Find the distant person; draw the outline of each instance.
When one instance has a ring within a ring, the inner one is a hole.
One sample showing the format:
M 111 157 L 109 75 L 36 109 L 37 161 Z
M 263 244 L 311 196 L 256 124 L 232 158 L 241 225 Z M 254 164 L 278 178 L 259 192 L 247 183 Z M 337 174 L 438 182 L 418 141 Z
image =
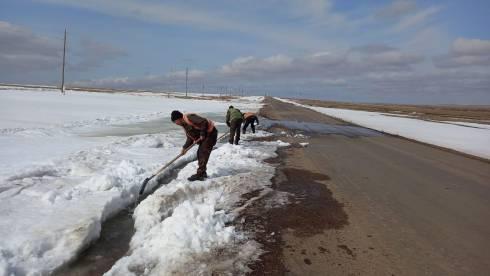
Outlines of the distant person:
M 244 118 L 243 133 L 244 134 L 246 134 L 246 130 L 248 126 L 249 125 L 250 125 L 253 133 L 255 133 L 255 121 L 259 126 L 259 120 L 255 113 L 250 112 L 246 112 L 243 114 Z
M 171 120 L 176 124 L 182 126 L 187 136 L 187 140 L 183 146 L 182 153 L 185 153 L 186 149 L 194 143 L 200 144 L 197 151 L 198 165 L 197 173 L 188 178 L 189 181 L 197 181 L 195 180 L 203 181 L 207 176 L 206 167 L 212 150 L 217 141 L 218 132 L 214 125 L 214 123 L 210 120 L 192 113 L 184 114 L 174 109 L 171 114 Z
M 240 138 L 240 133 L 241 125 L 243 121 L 243 115 L 240 110 L 233 107 L 234 106 L 229 106 L 229 108 L 226 115 L 226 123 L 229 128 L 230 126 L 230 132 L 229 143 L 232 144 L 238 145 Z

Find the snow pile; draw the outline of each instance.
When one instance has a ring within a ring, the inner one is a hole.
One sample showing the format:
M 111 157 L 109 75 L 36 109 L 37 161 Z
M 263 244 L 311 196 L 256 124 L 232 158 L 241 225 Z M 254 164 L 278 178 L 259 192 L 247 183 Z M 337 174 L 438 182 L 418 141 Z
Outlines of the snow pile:
M 466 126 L 460 123 L 456 124 L 452 124 L 441 122 L 426 121 L 412 118 L 397 117 L 391 116 L 376 112 L 372 112 L 342 109 L 317 107 L 302 105 L 291 101 L 277 98 L 279 100 L 314 110 L 342 120 L 387 133 L 397 135 L 430 144 L 458 151 L 483 158 L 490 159 L 490 130 L 487 125 L 479 124 L 471 124 Z
M 142 135 L 138 137 L 133 137 L 85 151 L 74 153 L 65 159 L 53 160 L 51 165 L 33 166 L 9 177 L 6 181 L 0 196 L 0 210 L 1 216 L 0 233 L 3 238 L 0 242 L 1 259 L 5 266 L 5 270 L 15 274 L 34 273 L 48 273 L 75 257 L 86 245 L 99 236 L 101 224 L 107 217 L 123 209 L 135 200 L 143 179 L 154 171 L 163 162 L 178 154 L 181 138 L 170 139 L 164 135 Z M 166 139 L 166 147 L 155 147 L 154 141 Z
M 134 214 L 136 232 L 132 239 L 130 254 L 117 262 L 106 275 L 198 275 L 215 273 L 222 274 L 242 274 L 248 271 L 246 263 L 258 257 L 261 251 L 256 243 L 250 240 L 242 233 L 238 233 L 233 226 L 228 225 L 241 209 L 238 205 L 242 194 L 259 189 L 263 189 L 262 194 L 269 191 L 270 180 L 274 174 L 274 168 L 263 162 L 264 159 L 276 156 L 275 151 L 278 146 L 289 144 L 274 142 L 244 142 L 239 147 L 226 144 L 213 151 L 208 164 L 208 172 L 209 178 L 202 182 L 190 182 L 185 179 L 196 171 L 197 162 L 190 163 L 182 170 L 174 181 L 159 189 L 140 204 Z

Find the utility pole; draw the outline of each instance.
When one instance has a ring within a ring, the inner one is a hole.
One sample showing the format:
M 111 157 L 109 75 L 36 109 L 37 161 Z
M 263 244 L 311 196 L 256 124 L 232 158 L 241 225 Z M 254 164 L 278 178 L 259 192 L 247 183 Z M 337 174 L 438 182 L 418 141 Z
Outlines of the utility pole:
M 65 27 L 64 38 L 64 42 L 63 55 L 62 72 L 61 92 L 64 96 L 65 94 L 64 79 L 65 69 L 65 65 L 66 47 L 66 36 L 67 34 L 66 29 Z
M 186 91 L 186 95 L 185 95 L 187 98 L 188 94 L 188 67 L 186 67 L 186 85 L 185 83 Z

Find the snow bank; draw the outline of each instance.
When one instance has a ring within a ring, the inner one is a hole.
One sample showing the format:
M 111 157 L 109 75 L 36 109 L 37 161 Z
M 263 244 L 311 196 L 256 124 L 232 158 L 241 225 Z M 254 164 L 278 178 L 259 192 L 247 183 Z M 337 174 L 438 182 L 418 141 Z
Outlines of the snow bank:
M 142 135 L 125 139 L 103 146 L 75 153 L 59 160 L 53 160 L 51 165 L 33 166 L 10 176 L 4 184 L 4 189 L 0 194 L 0 211 L 1 217 L 0 234 L 3 238 L 0 242 L 1 259 L 7 266 L 7 271 L 17 274 L 32 273 L 48 273 L 75 257 L 86 245 L 98 237 L 102 221 L 130 204 L 135 200 L 143 179 L 179 152 L 181 138 L 171 138 L 163 135 Z M 155 147 L 155 140 L 165 140 L 165 146 Z
M 130 255 L 120 259 L 106 275 L 209 275 L 213 272 L 220 274 L 243 274 L 248 271 L 246 263 L 258 257 L 261 251 L 256 243 L 250 240 L 228 223 L 232 221 L 240 208 L 237 204 L 243 194 L 259 189 L 269 190 L 270 180 L 274 174 L 274 168 L 262 161 L 275 155 L 275 151 L 278 146 L 288 144 L 277 142 L 245 142 L 238 147 L 226 144 L 213 151 L 208 166 L 208 180 L 201 182 L 189 182 L 185 179 L 196 171 L 197 162 L 190 163 L 179 174 L 176 180 L 159 189 L 140 204 L 134 212 L 136 232 L 131 241 Z
M 454 124 L 442 122 L 426 121 L 412 118 L 396 117 L 391 116 L 381 113 L 332 108 L 327 108 L 302 105 L 291 101 L 277 98 L 279 100 L 307 108 L 356 124 L 373 129 L 423 142 L 458 151 L 483 158 L 490 159 L 490 130 L 488 125 L 478 124 L 460 123 Z

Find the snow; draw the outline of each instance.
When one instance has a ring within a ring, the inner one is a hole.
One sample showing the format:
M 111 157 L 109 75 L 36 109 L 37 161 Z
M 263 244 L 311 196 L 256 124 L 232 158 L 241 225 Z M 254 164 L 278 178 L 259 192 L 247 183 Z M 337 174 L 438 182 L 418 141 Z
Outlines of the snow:
M 226 224 L 233 220 L 241 208 L 236 206 L 242 194 L 259 189 L 263 189 L 262 193 L 270 192 L 270 180 L 274 174 L 274 168 L 262 161 L 267 158 L 274 157 L 276 147 L 288 145 L 280 141 L 274 142 L 250 142 L 244 141 L 242 145 L 236 146 L 226 144 L 213 151 L 208 166 L 208 179 L 201 182 L 190 182 L 185 179 L 197 169 L 197 162 L 190 163 L 181 171 L 176 179 L 167 185 L 160 188 L 141 203 L 134 212 L 136 232 L 131 241 L 130 255 L 120 259 L 106 275 L 136 275 L 140 273 L 147 275 L 202 275 L 213 271 L 218 272 L 222 270 L 229 274 L 245 274 L 248 270 L 245 263 L 258 257 L 261 251 L 257 244 L 248 240 L 244 233 L 240 233 L 232 226 Z M 224 248 L 235 248 L 225 256 L 221 256 L 217 253 Z
M 475 128 L 486 129 L 490 129 L 490 124 L 471 123 L 467 122 L 449 121 L 441 121 L 444 123 L 452 124 L 462 126 L 470 127 Z
M 176 108 L 184 112 L 195 112 L 222 122 L 230 102 L 167 98 L 156 95 L 132 95 L 115 93 L 69 92 L 63 97 L 58 91 L 46 89 L 13 89 L 0 91 L 0 236 L 0 275 L 44 275 L 76 257 L 89 243 L 98 238 L 103 221 L 134 202 L 142 181 L 179 153 L 185 137 L 183 131 L 169 121 L 169 113 Z M 256 99 L 239 99 L 231 103 L 244 110 L 256 111 L 261 105 Z M 195 149 L 176 163 L 181 164 L 195 159 Z M 153 181 L 149 185 L 149 189 L 157 183 Z
M 442 122 L 427 121 L 411 118 L 388 116 L 382 113 L 343 109 L 318 107 L 302 105 L 289 100 L 279 99 L 279 100 L 314 110 L 327 115 L 365 127 L 391 134 L 397 135 L 422 142 L 454 150 L 483 158 L 490 159 L 490 129 L 488 125 L 471 123 L 457 123 L 453 124 Z

